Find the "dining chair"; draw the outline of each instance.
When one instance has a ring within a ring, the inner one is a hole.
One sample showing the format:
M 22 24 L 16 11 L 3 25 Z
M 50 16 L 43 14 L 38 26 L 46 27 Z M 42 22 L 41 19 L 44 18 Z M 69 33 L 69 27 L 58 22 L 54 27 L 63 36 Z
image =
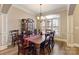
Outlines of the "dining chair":
M 42 35 L 42 30 L 41 32 L 39 28 L 38 33 L 40 35 Z
M 30 42 L 29 47 L 29 52 L 32 52 L 30 54 L 36 55 L 37 53 L 36 48 L 34 43 Z
M 32 52 L 29 54 L 36 54 L 36 48 L 34 43 L 30 42 L 29 45 L 29 52 Z M 29 38 L 31 34 L 32 36 L 32 31 L 29 31 L 28 30 L 27 35 Z M 35 34 L 36 36 L 36 33 Z
M 55 31 L 51 32 L 50 33 L 50 44 L 53 50 L 53 48 L 55 43 L 54 39 L 55 33 Z
M 34 29 L 34 35 L 37 35 L 37 29 Z
M 17 42 L 19 33 L 19 30 L 14 30 L 10 31 L 10 32 L 12 40 L 12 44 L 14 47 Z
M 29 44 L 28 50 L 28 54 L 36 54 L 36 51 L 35 44 L 29 41 Z M 25 38 L 31 37 L 29 36 L 33 34 L 29 31 L 28 30 L 25 34 L 21 34 L 21 36 L 20 36 L 23 43 L 25 44 L 27 44 L 28 42 L 26 42 L 24 43 L 24 39 L 23 39 L 25 35 Z M 26 41 L 26 40 L 25 39 L 25 41 Z
M 19 39 L 17 44 L 18 46 L 18 56 L 20 54 L 25 55 L 27 53 L 28 55 L 29 46 L 29 42 L 24 43 L 24 40 L 22 35 L 19 35 Z
M 50 37 L 47 33 L 45 36 L 45 41 L 41 43 L 40 48 L 41 51 L 42 49 L 44 54 L 45 54 L 45 50 L 47 47 L 47 51 L 49 54 L 51 49 L 50 48 Z

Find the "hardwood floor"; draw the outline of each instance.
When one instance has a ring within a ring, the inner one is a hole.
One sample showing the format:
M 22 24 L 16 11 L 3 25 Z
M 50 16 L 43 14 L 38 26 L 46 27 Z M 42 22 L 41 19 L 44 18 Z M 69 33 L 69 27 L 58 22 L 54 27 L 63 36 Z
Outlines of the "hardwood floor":
M 78 55 L 79 53 L 79 48 L 77 47 L 68 47 L 65 42 L 56 41 L 56 43 L 53 50 L 52 49 L 51 55 Z
M 0 55 L 17 55 L 17 53 L 18 49 L 17 51 L 18 47 L 16 46 L 14 47 L 10 47 L 4 50 L 0 51 Z
M 50 54 L 51 55 L 78 55 L 79 53 L 79 48 L 75 47 L 67 47 L 66 43 L 64 42 L 57 41 L 56 40 L 55 45 Z M 17 55 L 17 46 L 13 47 L 10 47 L 4 50 L 0 51 L 0 55 Z M 46 55 L 47 55 L 47 54 L 46 53 Z

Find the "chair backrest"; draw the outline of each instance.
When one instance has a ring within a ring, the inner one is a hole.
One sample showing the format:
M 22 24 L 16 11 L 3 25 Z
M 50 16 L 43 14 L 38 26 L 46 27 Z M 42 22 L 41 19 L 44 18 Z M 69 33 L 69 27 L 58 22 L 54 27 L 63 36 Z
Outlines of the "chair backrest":
M 55 31 L 53 31 L 53 38 L 55 35 Z
M 51 32 L 50 33 L 50 40 L 52 40 L 54 42 L 55 31 Z
M 18 54 L 22 53 L 23 54 L 25 53 L 23 52 L 24 50 L 23 44 L 21 40 L 20 41 L 20 37 L 18 41 L 17 40 L 18 50 Z
M 19 39 L 17 43 L 19 48 L 23 46 L 21 39 L 20 41 Z
M 51 34 L 47 33 L 45 35 L 45 40 L 47 40 L 50 35 Z
M 30 36 L 32 34 L 30 30 L 29 29 L 26 33 L 25 32 L 26 36 Z
M 27 46 L 28 44 L 29 46 L 29 42 L 25 42 L 24 39 L 22 35 L 19 35 L 18 46 L 19 48 L 23 48 Z
M 24 34 L 20 34 L 19 36 L 19 40 L 21 41 L 22 44 L 24 42 L 23 35 Z
M 49 45 L 50 43 L 50 35 L 49 34 L 45 34 L 45 45 Z
M 13 40 L 18 40 L 19 30 L 14 30 L 10 31 L 11 36 Z
M 34 35 L 37 35 L 37 29 L 34 29 Z

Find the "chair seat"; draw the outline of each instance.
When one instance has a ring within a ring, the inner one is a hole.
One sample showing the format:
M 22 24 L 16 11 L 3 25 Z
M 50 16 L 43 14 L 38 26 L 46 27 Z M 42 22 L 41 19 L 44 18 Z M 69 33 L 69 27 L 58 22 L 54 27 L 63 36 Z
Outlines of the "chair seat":
M 46 48 L 49 44 L 48 40 L 47 42 L 45 41 L 41 43 L 40 48 Z
M 40 48 L 44 48 L 45 44 L 45 41 L 41 43 Z

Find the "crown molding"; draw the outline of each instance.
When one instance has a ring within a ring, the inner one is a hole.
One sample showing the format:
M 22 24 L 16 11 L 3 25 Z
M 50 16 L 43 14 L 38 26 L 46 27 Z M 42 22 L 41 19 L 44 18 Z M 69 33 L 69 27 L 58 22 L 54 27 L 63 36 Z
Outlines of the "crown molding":
M 35 16 L 35 13 L 29 10 L 24 8 L 24 7 L 17 4 L 13 4 L 12 6 L 17 8 L 27 13 L 27 14 Z
M 70 4 L 69 7 L 69 11 L 68 9 L 69 15 L 72 15 L 74 12 L 76 5 L 77 4 Z

